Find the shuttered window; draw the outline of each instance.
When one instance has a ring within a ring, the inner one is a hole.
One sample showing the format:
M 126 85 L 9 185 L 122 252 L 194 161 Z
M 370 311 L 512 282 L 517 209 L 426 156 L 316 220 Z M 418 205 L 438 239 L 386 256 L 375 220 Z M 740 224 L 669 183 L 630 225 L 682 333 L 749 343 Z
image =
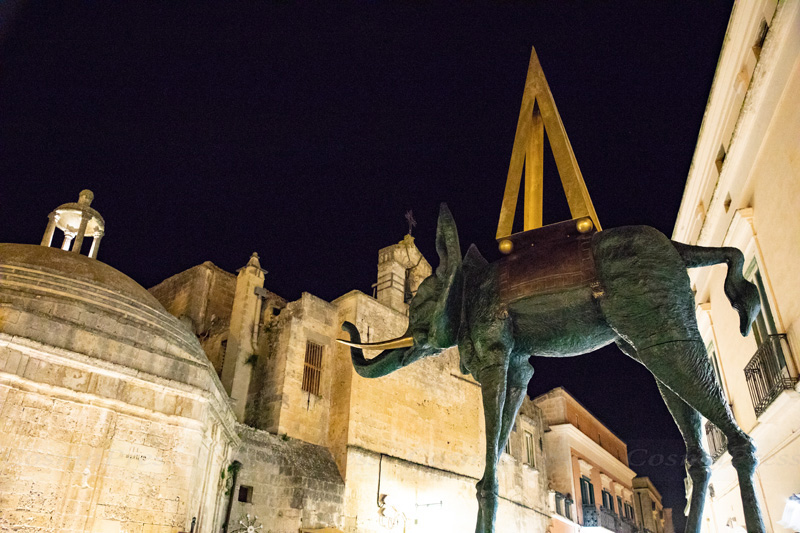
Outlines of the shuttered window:
M 524 434 L 525 440 L 525 444 L 527 464 L 535 468 L 535 451 L 533 437 L 531 433 L 526 431 Z
M 320 384 L 323 346 L 309 341 L 306 344 L 305 359 L 303 373 L 302 386 L 302 390 L 311 393 L 315 395 L 319 395 L 319 390 Z

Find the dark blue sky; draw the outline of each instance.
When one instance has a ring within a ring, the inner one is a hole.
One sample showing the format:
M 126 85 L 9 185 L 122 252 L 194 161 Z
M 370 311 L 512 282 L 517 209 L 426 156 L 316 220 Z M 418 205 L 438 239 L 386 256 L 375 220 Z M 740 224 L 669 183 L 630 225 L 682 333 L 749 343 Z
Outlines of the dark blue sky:
M 354 288 L 368 292 L 376 277 L 377 249 L 400 240 L 406 231 L 405 210 L 415 210 L 417 245 L 435 263 L 433 243 L 437 203 L 447 201 L 459 226 L 463 250 L 472 241 L 488 256 L 496 257 L 494 237 L 531 45 L 535 45 L 603 227 L 645 223 L 671 234 L 731 8 L 732 2 L 523 2 L 375 3 L 285 2 L 234 3 L 76 2 L 22 2 L 0 46 L 0 241 L 39 243 L 50 209 L 76 199 L 80 189 L 91 188 L 108 227 L 99 258 L 148 286 L 207 259 L 230 271 L 244 265 L 253 250 L 261 255 L 269 289 L 293 300 L 304 290 L 330 300 Z M 683 506 L 682 466 L 667 466 L 667 457 L 681 450 L 681 441 L 648 373 L 612 348 L 570 360 L 535 360 L 532 395 L 562 384 L 638 452 L 633 469 L 651 476 L 679 517 Z M 566 206 L 551 161 L 546 161 L 545 223 L 565 219 Z

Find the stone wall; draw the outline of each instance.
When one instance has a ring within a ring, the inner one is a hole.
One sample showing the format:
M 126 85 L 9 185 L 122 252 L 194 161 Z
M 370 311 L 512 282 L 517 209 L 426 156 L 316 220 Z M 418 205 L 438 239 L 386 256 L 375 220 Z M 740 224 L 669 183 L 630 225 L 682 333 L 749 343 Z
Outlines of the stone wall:
M 641 476 L 633 479 L 634 503 L 636 512 L 639 517 L 644 528 L 654 533 L 665 533 L 664 515 L 661 495 L 647 476 Z
M 31 532 L 60 531 L 88 531 L 102 533 L 174 532 L 187 528 L 192 516 L 199 517 L 202 532 L 213 532 L 215 494 L 210 464 L 221 464 L 230 444 L 218 426 L 189 419 L 177 414 L 189 405 L 185 402 L 171 402 L 162 396 L 148 409 L 105 396 L 106 388 L 121 390 L 110 377 L 89 379 L 89 388 L 77 392 L 70 380 L 79 374 L 69 367 L 56 368 L 50 362 L 51 376 L 62 376 L 62 383 L 52 385 L 37 379 L 41 375 L 21 369 L 42 368 L 0 340 L 0 363 L 5 363 L 0 381 L 0 529 Z M 185 413 L 205 419 L 203 406 Z
M 264 526 L 263 531 L 273 533 L 295 533 L 301 528 L 343 527 L 344 482 L 339 473 L 332 456 L 326 448 L 307 443 L 285 436 L 280 436 L 239 424 L 237 428 L 243 444 L 235 456 L 242 465 L 234 492 L 234 502 L 231 515 L 231 525 L 238 525 L 240 520 L 246 523 L 247 515 Z M 238 501 L 242 486 L 252 488 L 250 503 Z
M 436 533 L 444 531 L 472 531 L 475 527 L 478 509 L 475 488 L 477 479 L 352 446 L 348 450 L 348 472 L 346 486 L 345 533 L 373 533 L 391 530 L 425 533 Z M 511 490 L 509 486 L 501 485 L 501 491 L 496 530 L 500 532 L 546 532 L 550 519 L 545 500 L 524 503 L 510 493 L 524 488 L 519 486 Z M 512 458 L 507 457 L 501 467 L 508 475 Z M 539 474 L 531 469 L 528 476 L 535 477 Z M 538 494 L 531 494 L 529 500 L 538 499 Z M 537 492 L 538 483 L 533 482 L 533 492 Z
M 376 287 L 376 297 L 379 302 L 390 308 L 407 314 L 407 304 L 410 298 L 416 291 L 420 283 L 433 272 L 430 265 L 414 244 L 414 238 L 410 235 L 406 235 L 400 243 L 379 250 L 378 273 Z
M 347 437 L 348 444 L 422 464 L 475 477 L 482 471 L 483 443 L 483 422 L 479 386 L 470 377 L 462 375 L 458 368 L 458 355 L 455 348 L 440 355 L 419 361 L 382 378 L 366 379 L 354 374 L 346 348 L 338 347 L 343 353 L 337 359 L 347 366 L 339 371 L 351 373 Z M 401 335 L 407 327 L 407 318 L 399 312 L 390 309 L 364 294 L 353 292 L 335 302 L 340 305 L 346 304 L 356 315 L 348 317 L 339 317 L 357 324 L 364 340 L 378 341 Z M 375 353 L 366 352 L 367 357 L 374 357 Z
M 289 324 L 290 330 L 285 347 L 286 366 L 281 401 L 280 418 L 278 424 L 278 432 L 312 443 L 327 446 L 328 422 L 330 405 L 333 400 L 331 396 L 331 377 L 341 370 L 333 366 L 334 361 L 331 356 L 338 327 L 336 310 L 335 306 L 308 293 L 303 293 L 299 301 L 292 303 L 294 320 Z M 322 366 L 318 394 L 304 391 L 302 387 L 306 349 L 309 342 L 322 347 Z
M 567 434 L 560 432 L 548 431 L 544 436 L 544 446 L 547 451 L 546 458 L 546 469 L 549 479 L 549 488 L 565 495 L 570 494 L 576 502 L 578 499 L 573 483 L 575 476 L 573 472 L 572 452 Z M 573 511 L 573 518 L 576 516 Z
M 258 428 L 321 445 L 328 445 L 328 419 L 331 402 L 331 383 L 338 370 L 333 360 L 334 342 L 339 325 L 335 306 L 308 293 L 303 293 L 301 298 L 285 307 L 266 333 L 254 369 L 250 390 L 250 405 L 246 419 L 248 423 Z M 318 395 L 303 390 L 302 386 L 306 349 L 308 341 L 322 346 L 322 367 Z
M 235 290 L 236 276 L 221 269 L 209 261 L 200 264 L 175 275 L 150 288 L 149 292 L 175 317 L 188 319 L 204 350 L 215 368 L 217 375 L 221 374 L 229 325 Z
M 541 412 L 527 396 L 523 401 L 520 412 L 509 436 L 507 452 L 501 455 L 498 473 L 502 496 L 525 507 L 546 512 L 549 484 L 547 473 L 547 461 L 543 439 L 548 427 Z M 530 435 L 529 442 L 525 435 Z

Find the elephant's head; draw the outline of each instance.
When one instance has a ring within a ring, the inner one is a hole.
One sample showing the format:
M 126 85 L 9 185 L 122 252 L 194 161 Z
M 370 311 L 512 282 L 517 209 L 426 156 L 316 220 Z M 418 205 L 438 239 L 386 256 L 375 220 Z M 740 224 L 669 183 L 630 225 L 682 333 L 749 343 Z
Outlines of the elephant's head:
M 423 280 L 409 305 L 409 326 L 404 336 L 382 343 L 362 344 L 358 330 L 351 322 L 345 322 L 341 328 L 350 334 L 350 342 L 343 342 L 351 347 L 351 356 L 356 372 L 363 377 L 378 377 L 388 374 L 421 358 L 436 354 L 456 344 L 460 324 L 463 295 L 463 278 L 460 246 L 455 222 L 446 204 L 441 204 L 437 226 L 436 249 L 441 261 L 434 274 Z M 384 349 L 379 355 L 368 361 L 364 356 L 361 348 Z

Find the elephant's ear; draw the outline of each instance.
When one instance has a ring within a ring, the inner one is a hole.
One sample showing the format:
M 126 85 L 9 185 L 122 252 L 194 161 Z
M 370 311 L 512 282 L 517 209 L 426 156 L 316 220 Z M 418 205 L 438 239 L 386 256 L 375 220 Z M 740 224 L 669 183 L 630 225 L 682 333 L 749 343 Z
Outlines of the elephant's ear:
M 440 262 L 436 270 L 436 275 L 442 283 L 451 276 L 454 270 L 458 268 L 461 264 L 462 259 L 457 229 L 454 219 L 446 203 L 441 203 L 440 208 L 437 225 L 436 244 L 436 250 L 439 256 Z
M 436 306 L 432 317 L 429 335 L 429 341 L 431 345 L 442 348 L 447 348 L 456 344 L 461 320 L 461 308 L 463 304 L 463 279 L 462 260 L 460 246 L 456 224 L 446 204 L 442 203 L 440 207 L 437 229 L 436 247 L 440 262 L 436 270 L 436 276 L 441 285 L 441 292 L 438 297 Z

